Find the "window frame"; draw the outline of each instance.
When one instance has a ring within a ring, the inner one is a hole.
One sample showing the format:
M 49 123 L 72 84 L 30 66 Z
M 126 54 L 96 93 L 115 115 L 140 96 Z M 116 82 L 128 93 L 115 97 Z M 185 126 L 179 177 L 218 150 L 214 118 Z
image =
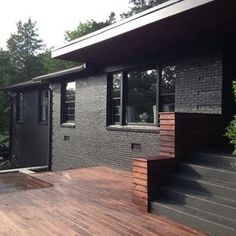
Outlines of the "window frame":
M 160 75 L 161 73 L 160 66 L 156 64 L 150 64 L 148 65 L 131 67 L 126 69 L 122 69 L 115 71 L 109 72 L 107 76 L 107 127 L 112 126 L 118 126 L 116 125 L 123 126 L 154 126 L 152 127 L 158 126 L 158 122 L 159 102 L 159 93 L 160 87 L 159 89 L 160 83 L 159 84 L 160 79 Z M 153 123 L 144 123 L 130 122 L 126 122 L 126 109 L 128 97 L 128 79 L 127 74 L 132 71 L 141 71 L 151 69 L 151 68 L 157 70 L 156 87 L 156 118 Z M 117 74 L 115 73 L 121 73 L 122 75 L 121 81 L 120 98 L 121 109 L 120 110 L 120 122 L 113 122 L 112 105 L 112 95 L 113 87 L 112 89 L 113 81 L 113 74 Z
M 41 88 L 40 90 L 39 88 L 38 95 L 38 119 L 39 123 L 47 124 L 48 123 L 48 119 L 49 115 L 48 116 L 49 108 L 49 92 L 48 88 Z M 42 108 L 42 94 L 46 94 L 42 92 L 44 91 L 47 91 L 47 98 L 46 113 L 46 118 L 44 121 L 42 118 L 42 113 L 43 115 Z
M 164 64 L 159 66 L 160 70 L 159 71 L 159 79 L 160 77 L 159 83 L 158 90 L 159 88 L 158 95 L 158 100 L 159 98 L 158 107 L 159 105 L 158 110 L 158 112 L 162 112 L 164 111 L 160 111 L 160 107 L 161 108 L 163 104 L 162 105 L 163 101 L 163 97 L 167 95 L 166 94 L 164 95 L 163 96 L 161 89 L 162 91 L 161 85 L 162 85 L 161 81 L 162 83 L 161 79 L 162 81 L 162 73 L 164 68 L 168 66 L 177 66 L 172 64 L 172 63 L 168 64 Z M 174 94 L 173 92 L 174 98 L 174 111 L 175 109 L 175 103 L 176 87 L 176 79 L 174 82 Z
M 74 82 L 75 84 L 75 96 L 76 94 L 76 81 L 74 80 L 67 80 L 61 83 L 61 124 L 64 125 L 71 125 L 69 124 L 74 125 L 75 123 L 75 112 L 74 115 L 74 120 L 68 120 L 64 117 L 66 117 L 65 108 L 65 104 L 66 88 L 68 83 L 70 83 Z M 74 111 L 76 107 L 76 98 L 74 101 L 75 106 L 74 104 Z
M 24 117 L 24 93 L 22 92 L 17 92 L 16 101 L 16 122 L 19 123 L 23 123 Z M 22 96 L 22 100 L 21 98 Z

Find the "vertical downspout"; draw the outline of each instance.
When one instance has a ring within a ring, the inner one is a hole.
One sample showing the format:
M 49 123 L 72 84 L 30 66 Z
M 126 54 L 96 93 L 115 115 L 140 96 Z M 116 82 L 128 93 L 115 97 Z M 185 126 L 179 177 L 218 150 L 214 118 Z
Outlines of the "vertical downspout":
M 10 97 L 11 101 L 10 99 L 10 121 L 9 126 L 10 124 L 9 131 L 9 147 L 10 159 L 12 156 L 12 142 L 13 126 L 13 99 L 14 98 Z
M 52 103 L 53 105 L 52 100 L 53 96 L 52 95 L 52 91 L 49 86 L 48 84 L 49 97 L 49 101 L 48 118 L 48 170 L 51 171 L 52 169 Z

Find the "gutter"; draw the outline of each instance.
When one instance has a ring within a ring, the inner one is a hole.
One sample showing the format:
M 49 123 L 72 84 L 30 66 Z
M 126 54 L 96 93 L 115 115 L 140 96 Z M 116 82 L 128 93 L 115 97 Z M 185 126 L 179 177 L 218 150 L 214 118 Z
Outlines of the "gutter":
M 68 68 L 70 69 L 63 70 L 56 72 L 51 73 L 44 75 L 33 78 L 33 81 L 37 82 L 38 81 L 40 82 L 52 79 L 57 79 L 55 78 L 60 77 L 68 75 L 79 72 L 83 71 L 87 68 L 87 64 L 85 63 L 81 65 L 73 68 Z

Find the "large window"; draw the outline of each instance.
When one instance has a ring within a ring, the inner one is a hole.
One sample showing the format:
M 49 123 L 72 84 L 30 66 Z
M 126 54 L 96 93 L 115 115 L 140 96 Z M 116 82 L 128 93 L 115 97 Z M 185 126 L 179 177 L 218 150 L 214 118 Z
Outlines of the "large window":
M 175 97 L 175 90 L 176 68 L 175 66 L 166 66 L 161 70 L 157 67 L 148 67 L 144 69 L 127 70 L 119 72 L 113 73 L 109 76 L 109 82 L 108 84 L 110 89 L 108 92 L 108 109 L 109 107 L 108 116 L 108 123 L 111 124 L 127 125 L 131 124 L 136 125 L 154 125 L 158 123 L 158 111 L 174 111 Z
M 120 123 L 121 121 L 121 91 L 122 77 L 122 73 L 114 73 L 112 79 L 112 117 L 113 123 Z
M 16 107 L 16 120 L 19 122 L 23 122 L 23 114 L 24 98 L 24 94 L 21 92 L 17 94 Z
M 147 69 L 149 70 L 133 71 L 129 71 L 127 74 L 127 94 L 126 117 L 126 123 L 147 123 L 151 124 L 156 123 L 155 117 L 156 109 L 156 92 L 158 73 L 156 69 Z
M 176 66 L 166 66 L 162 68 L 161 78 L 160 87 L 160 108 L 159 110 L 163 112 L 173 112 L 175 108 L 175 90 L 176 70 Z
M 110 114 L 109 124 L 122 124 L 120 125 L 128 124 L 156 124 L 156 98 L 157 86 L 158 70 L 154 68 L 147 69 L 137 70 L 133 70 L 115 73 L 111 74 L 111 83 L 110 87 L 112 92 L 110 93 L 111 99 L 110 110 L 111 110 Z
M 62 120 L 62 123 L 74 123 L 75 119 L 75 94 L 76 84 L 73 80 L 73 82 L 67 82 L 62 85 L 62 112 L 61 116 Z
M 48 89 L 43 89 L 39 91 L 39 121 L 42 122 L 47 122 L 48 120 Z

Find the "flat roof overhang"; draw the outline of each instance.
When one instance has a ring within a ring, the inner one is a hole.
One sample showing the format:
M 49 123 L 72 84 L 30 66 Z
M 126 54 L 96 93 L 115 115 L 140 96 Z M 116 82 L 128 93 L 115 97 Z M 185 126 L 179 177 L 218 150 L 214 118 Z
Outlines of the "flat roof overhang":
M 120 62 L 129 58 L 144 57 L 145 55 L 162 52 L 173 47 L 183 46 L 191 42 L 210 40 L 219 40 L 224 39 L 226 33 L 235 33 L 236 11 L 236 1 L 230 0 L 225 1 L 215 0 L 172 0 L 134 16 L 130 18 L 70 42 L 62 47 L 55 49 L 52 53 L 52 57 L 60 59 L 82 62 L 95 63 L 100 64 Z
M 54 80 L 60 78 L 70 78 L 72 75 L 80 73 L 86 70 L 87 65 L 85 63 L 79 66 L 63 70 L 47 74 L 43 75 L 33 78 L 33 81 L 39 81 L 43 82 L 51 80 Z
M 15 91 L 27 88 L 32 88 L 41 86 L 41 82 L 40 81 L 36 81 L 31 80 L 27 81 L 19 83 L 9 86 L 6 87 L 1 90 L 5 92 L 11 91 Z

